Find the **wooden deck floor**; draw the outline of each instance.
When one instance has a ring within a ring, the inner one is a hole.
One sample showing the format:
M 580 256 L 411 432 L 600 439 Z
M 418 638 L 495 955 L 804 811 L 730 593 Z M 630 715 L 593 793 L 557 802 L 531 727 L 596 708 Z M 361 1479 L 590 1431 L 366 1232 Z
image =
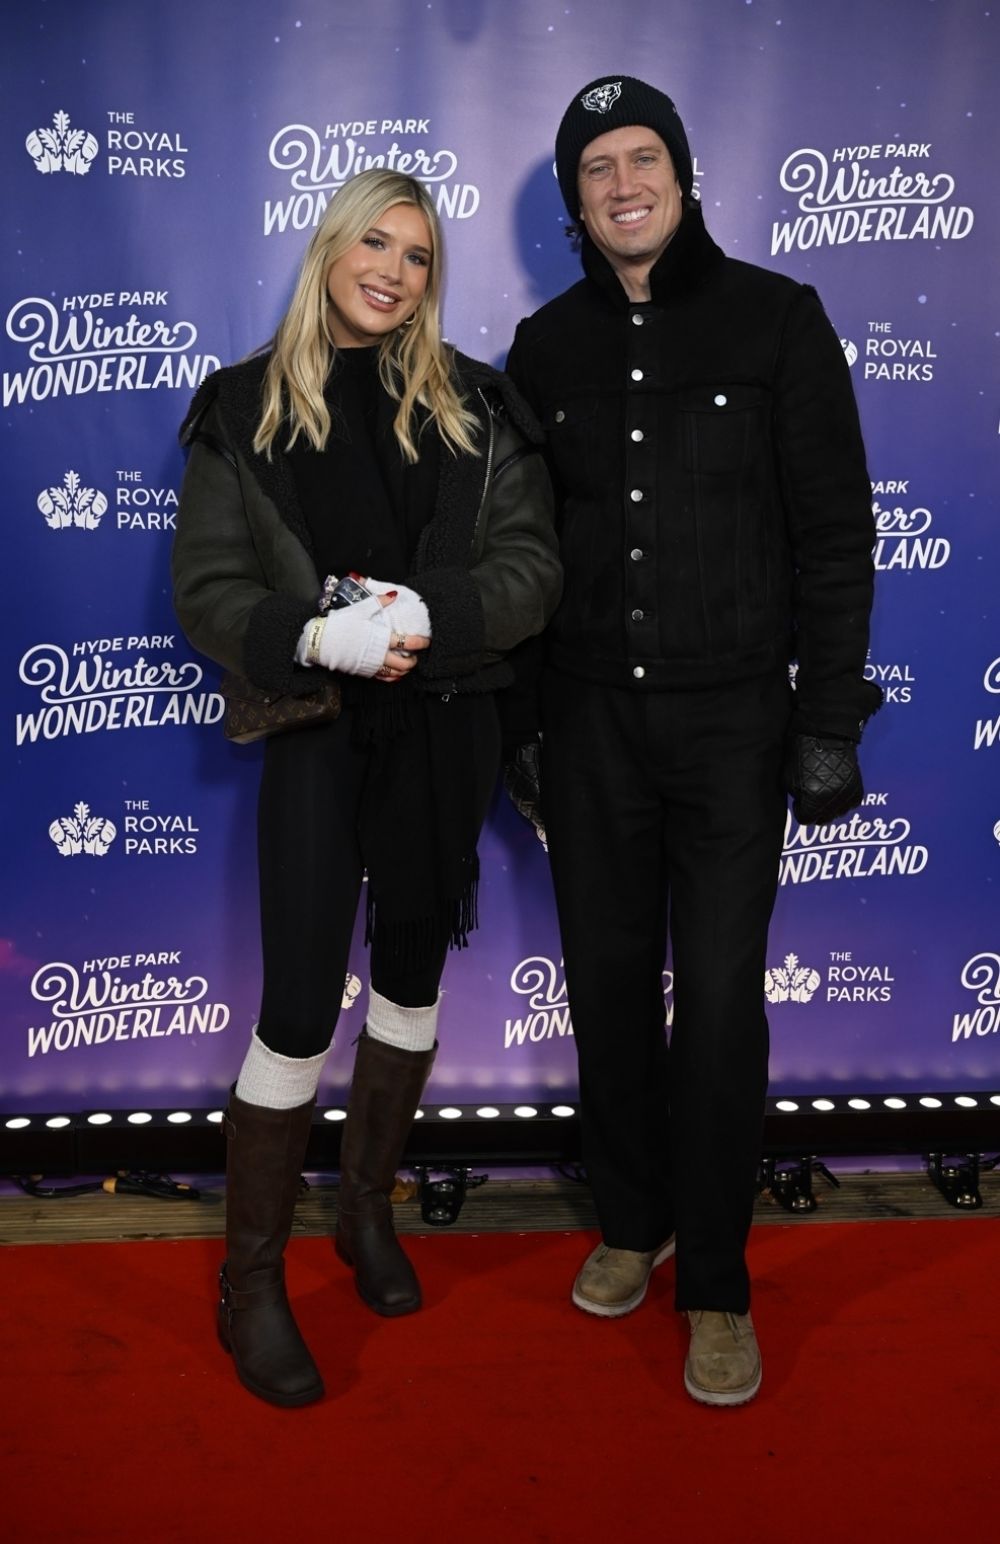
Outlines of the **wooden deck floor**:
M 217 1178 L 201 1189 L 198 1201 L 172 1201 L 143 1196 L 95 1194 L 46 1200 L 25 1196 L 6 1188 L 0 1199 L 0 1244 L 62 1243 L 222 1236 L 224 1226 L 223 1183 Z M 924 1173 L 853 1173 L 840 1175 L 841 1189 L 831 1189 L 818 1176 L 814 1186 L 818 1204 L 815 1212 L 792 1214 L 765 1194 L 757 1200 L 756 1221 L 764 1224 L 794 1221 L 809 1226 L 838 1221 L 994 1218 L 1000 1214 L 1000 1171 L 981 1175 L 982 1211 L 962 1212 L 949 1204 Z M 469 1233 L 551 1231 L 591 1228 L 596 1225 L 590 1193 L 585 1185 L 565 1180 L 497 1179 L 469 1191 L 453 1230 Z M 296 1207 L 295 1232 L 318 1236 L 332 1230 L 336 1215 L 336 1185 L 319 1179 L 303 1192 Z M 400 1232 L 435 1232 L 423 1219 L 417 1197 L 396 1204 L 396 1223 Z

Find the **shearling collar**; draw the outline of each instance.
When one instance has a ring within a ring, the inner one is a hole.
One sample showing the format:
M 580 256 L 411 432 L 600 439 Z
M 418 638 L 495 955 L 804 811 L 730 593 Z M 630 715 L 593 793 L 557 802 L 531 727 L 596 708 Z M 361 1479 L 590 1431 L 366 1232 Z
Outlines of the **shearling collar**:
M 270 352 L 263 352 L 210 375 L 201 383 L 179 432 L 181 445 L 190 444 L 196 426 L 209 404 L 218 398 L 227 423 L 244 457 L 257 469 L 259 461 L 267 461 L 251 449 L 261 411 L 261 392 Z M 474 399 L 469 405 L 475 411 L 475 395 L 479 390 L 502 406 L 513 424 L 530 443 L 542 444 L 544 436 L 536 418 L 506 375 L 454 349 L 451 354 L 452 369 L 464 394 Z
M 725 255 L 707 232 L 700 204 L 691 201 L 684 210 L 680 225 L 650 274 L 651 298 L 657 304 L 666 305 L 699 285 L 707 274 L 724 260 Z M 620 280 L 609 262 L 584 231 L 581 252 L 585 274 L 618 311 L 626 311 L 631 303 Z
M 270 354 L 266 351 L 208 375 L 199 387 L 179 433 L 181 445 L 189 445 L 196 436 L 199 423 L 211 403 L 217 401 L 233 447 L 252 470 L 263 492 L 273 501 L 287 524 L 311 556 L 315 556 L 308 525 L 299 502 L 294 476 L 287 456 L 277 449 L 270 460 L 252 447 L 262 408 L 262 387 Z M 502 410 L 529 443 L 542 444 L 544 435 L 536 419 L 507 376 L 455 350 L 451 354 L 452 369 L 469 407 L 482 421 L 484 406 L 492 413 Z M 444 458 L 443 472 L 457 472 L 451 457 Z M 458 458 L 461 463 L 477 467 L 482 463 L 473 458 Z

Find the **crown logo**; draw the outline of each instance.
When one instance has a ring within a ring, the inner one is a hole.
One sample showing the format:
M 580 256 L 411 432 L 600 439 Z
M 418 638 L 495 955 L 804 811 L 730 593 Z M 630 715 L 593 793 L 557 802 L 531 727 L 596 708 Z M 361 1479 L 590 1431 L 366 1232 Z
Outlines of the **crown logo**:
M 94 135 L 82 129 L 71 129 L 69 115 L 62 111 L 54 113 L 52 128 L 40 128 L 28 134 L 25 145 L 34 162 L 36 169 L 44 174 L 63 171 L 81 175 L 86 174 L 99 149 L 98 141 Z
M 117 834 L 115 825 L 105 818 L 91 815 L 87 803 L 80 802 L 74 807 L 72 817 L 60 817 L 51 823 L 48 834 L 62 856 L 75 856 L 83 853 L 100 857 L 105 856 Z
M 801 965 L 795 953 L 789 953 L 785 958 L 782 966 L 766 970 L 765 975 L 765 992 L 768 1002 L 775 1003 L 790 1001 L 809 1003 L 820 984 L 820 975 L 811 967 Z
M 96 529 L 107 508 L 107 497 L 97 489 L 82 487 L 79 475 L 74 471 L 68 471 L 64 477 L 62 486 L 45 489 L 38 495 L 37 505 L 51 529 L 64 529 L 74 525 L 91 530 Z

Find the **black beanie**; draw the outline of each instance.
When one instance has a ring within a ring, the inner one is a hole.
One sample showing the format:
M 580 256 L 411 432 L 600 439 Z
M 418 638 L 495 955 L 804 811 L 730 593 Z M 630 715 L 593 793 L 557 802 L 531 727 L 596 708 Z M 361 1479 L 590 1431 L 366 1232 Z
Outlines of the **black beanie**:
M 684 126 L 672 101 L 656 88 L 630 76 L 612 75 L 599 78 L 575 96 L 564 114 L 557 133 L 555 147 L 556 172 L 561 192 L 571 219 L 575 222 L 579 217 L 578 171 L 580 158 L 587 145 L 596 138 L 615 129 L 636 125 L 653 129 L 667 145 L 684 197 L 692 193 L 693 165 Z

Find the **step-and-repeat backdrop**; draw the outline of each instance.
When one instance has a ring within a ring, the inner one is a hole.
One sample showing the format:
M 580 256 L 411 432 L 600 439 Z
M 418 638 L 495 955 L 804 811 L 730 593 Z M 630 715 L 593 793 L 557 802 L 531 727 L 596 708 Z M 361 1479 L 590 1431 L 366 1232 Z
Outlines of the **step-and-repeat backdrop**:
M 215 667 L 185 644 L 172 613 L 167 565 L 183 465 L 175 430 L 201 377 L 266 341 L 282 312 L 307 236 L 343 182 L 369 164 L 394 165 L 425 180 L 444 219 L 448 254 L 447 335 L 466 352 L 502 363 L 517 320 L 578 277 L 551 165 L 554 129 L 574 90 L 613 69 L 651 79 L 675 98 L 687 126 L 709 228 L 729 253 L 816 284 L 849 357 L 869 447 L 879 592 L 868 671 L 887 698 L 865 741 L 866 806 L 828 828 L 788 828 L 766 981 L 776 1091 L 975 1088 L 998 1083 L 1000 1050 L 1000 620 L 997 609 L 998 298 L 996 165 L 999 14 L 971 0 L 622 0 L 367 0 L 178 0 L 156 7 L 125 0 L 36 0 L 4 15 L 2 335 L 4 595 L 2 620 L 4 917 L 0 923 L 0 1108 L 9 1111 L 215 1100 L 239 1067 L 260 993 L 253 820 L 260 753 L 224 742 Z M 575 1057 L 545 850 L 499 798 L 483 839 L 482 932 L 448 966 L 436 1089 L 457 1097 L 517 1098 L 575 1092 Z M 358 936 L 327 1087 L 343 1088 L 365 1008 L 366 957 Z

